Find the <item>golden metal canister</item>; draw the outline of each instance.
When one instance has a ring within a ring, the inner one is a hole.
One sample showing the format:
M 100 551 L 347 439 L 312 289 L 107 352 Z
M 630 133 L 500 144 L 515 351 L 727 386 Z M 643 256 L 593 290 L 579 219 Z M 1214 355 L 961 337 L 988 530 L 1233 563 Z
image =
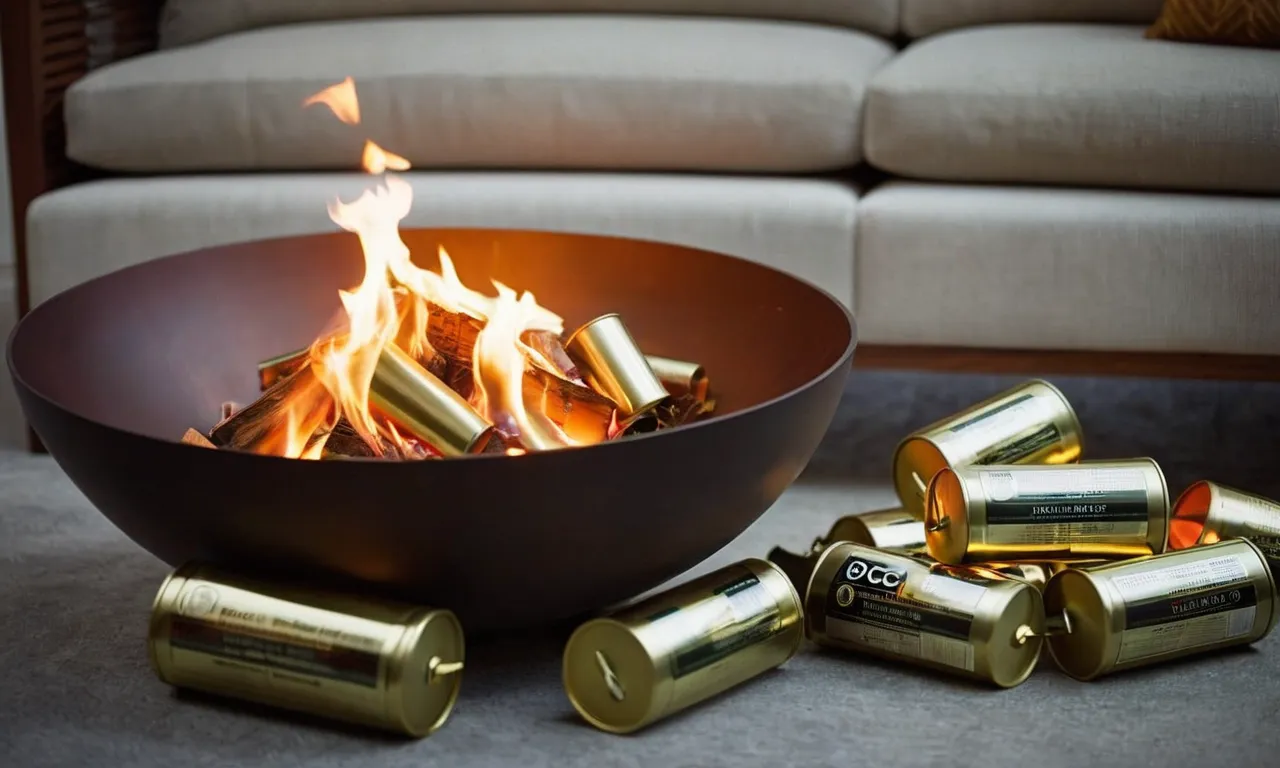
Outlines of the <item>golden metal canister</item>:
M 922 553 L 926 551 L 926 536 L 923 522 L 902 508 L 896 508 L 868 512 L 839 519 L 831 528 L 824 540 L 827 544 L 839 541 L 846 541 L 885 550 L 908 554 Z
M 705 401 L 709 393 L 709 380 L 702 365 L 697 363 L 656 356 L 648 355 L 646 359 L 651 369 L 670 394 L 675 395 L 689 394 L 699 401 Z
M 1050 577 L 1050 570 L 1042 563 L 974 563 L 970 568 L 979 573 L 994 572 L 999 576 L 1004 576 L 1026 582 L 1042 592 Z
M 269 586 L 189 563 L 172 572 L 159 589 L 152 609 L 148 639 L 149 657 L 159 678 L 166 683 L 423 737 L 444 725 L 457 698 L 464 659 L 464 636 L 457 618 L 450 612 L 292 586 Z
M 1059 466 L 974 466 L 940 470 L 929 484 L 925 524 L 930 556 L 944 563 L 1094 557 L 1115 558 L 1147 555 L 1164 552 L 1168 528 L 1168 494 L 1164 476 L 1155 460 L 1146 458 L 1116 461 L 1091 461 Z
M 1044 570 L 1049 580 L 1058 573 L 1071 568 L 1089 568 L 1114 562 L 1114 559 L 1102 558 L 1079 558 L 1077 559 L 1059 559 L 1042 561 L 1035 563 Z
M 472 408 L 470 404 L 442 381 L 426 370 L 407 353 L 394 344 L 387 344 L 380 355 L 370 383 L 369 404 L 411 435 L 426 442 L 446 457 L 482 452 L 494 433 L 492 426 Z
M 585 720 L 601 730 L 619 734 L 633 732 L 785 663 L 797 653 L 803 638 L 800 598 L 785 575 L 768 562 L 750 558 L 638 603 L 614 616 L 587 621 L 572 634 L 563 653 L 563 683 L 570 702 Z
M 597 391 L 614 401 L 622 415 L 626 417 L 649 410 L 667 398 L 669 394 L 617 314 L 608 314 L 595 319 L 573 332 L 565 345 L 566 351 L 578 364 L 586 382 Z
M 1200 481 L 1191 485 L 1176 501 L 1171 512 L 1169 549 L 1178 550 L 1234 538 L 1249 538 L 1271 563 L 1273 572 L 1280 572 L 1280 504 L 1275 501 L 1226 486 L 1206 481 Z
M 927 553 L 924 524 L 901 508 L 865 512 L 843 517 L 836 521 L 825 535 L 815 539 L 806 554 L 796 554 L 776 546 L 767 557 L 788 575 L 799 592 L 804 593 L 820 554 L 832 543 L 843 541 L 861 544 L 879 549 L 913 555 L 922 555 Z
M 1275 580 L 1260 550 L 1246 539 L 1235 540 L 1084 569 L 1070 568 L 1052 577 L 1044 594 L 1049 615 L 1061 618 L 1071 631 L 1049 638 L 1050 655 L 1065 674 L 1080 680 L 1091 680 L 1110 673 L 1221 648 L 1255 643 L 1271 632 L 1280 614 Z
M 818 645 L 902 661 L 1010 688 L 1023 682 L 1036 666 L 1046 628 L 1041 593 L 1028 583 L 989 572 L 980 573 L 971 568 L 931 564 L 918 559 L 845 542 L 833 544 L 821 555 L 805 596 L 806 635 Z
M 901 503 L 916 517 L 923 519 L 927 484 L 939 470 L 971 465 L 1038 464 L 1069 464 L 1079 460 L 1083 450 L 1082 429 L 1072 406 L 1057 388 L 1044 380 L 1031 380 L 913 433 L 897 446 L 893 460 L 894 483 Z

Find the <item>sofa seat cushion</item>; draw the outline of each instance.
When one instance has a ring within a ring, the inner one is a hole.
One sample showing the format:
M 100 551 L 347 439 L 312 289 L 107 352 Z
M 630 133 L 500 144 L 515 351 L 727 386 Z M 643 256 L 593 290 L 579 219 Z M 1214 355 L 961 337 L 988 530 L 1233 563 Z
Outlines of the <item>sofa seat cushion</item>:
M 1280 314 L 1275 307 L 1280 291 L 1280 198 L 1147 192 L 931 184 L 896 182 L 870 191 L 859 204 L 855 303 L 861 343 L 991 348 L 1261 354 L 1280 355 Z
M 852 303 L 856 190 L 836 180 L 775 177 L 519 172 L 456 173 L 411 171 L 400 175 L 414 189 L 414 205 L 402 228 L 477 227 L 573 232 L 656 240 L 727 253 L 788 271 L 823 287 L 847 305 Z M 80 283 L 115 270 L 170 254 L 249 240 L 342 231 L 329 218 L 326 205 L 336 197 L 352 201 L 373 183 L 364 173 L 301 173 L 107 179 L 65 187 L 38 198 L 29 209 L 28 266 L 32 305 Z
M 558 13 L 584 13 L 589 12 L 712 15 L 789 20 L 842 25 L 888 36 L 897 32 L 899 0 L 166 0 L 160 22 L 161 44 L 167 47 L 195 42 L 224 34 L 260 27 L 292 23 L 420 14 L 509 13 L 553 12 Z
M 581 168 L 797 172 L 838 169 L 860 160 L 863 94 L 870 75 L 893 54 L 888 43 L 852 30 L 801 24 L 721 19 L 578 16 L 475 16 L 331 22 L 254 30 L 123 61 L 94 72 L 73 85 L 66 96 L 68 155 L 85 164 L 110 170 L 148 172 L 268 169 L 354 169 L 366 136 L 422 167 Z M 323 107 L 302 108 L 307 96 L 350 75 L 355 79 L 364 125 L 348 127 Z
M 1002 23 L 1053 22 L 1099 22 L 1149 24 L 1159 15 L 1164 0 L 901 0 L 901 31 L 912 37 L 920 37 L 955 28 Z
M 1089 25 L 1004 25 L 951 32 L 916 43 L 882 69 L 873 80 L 868 95 L 865 151 L 871 163 L 900 175 L 939 180 L 988 181 L 1264 192 L 1280 191 L 1280 57 L 1271 51 L 1194 45 L 1144 39 L 1144 27 Z

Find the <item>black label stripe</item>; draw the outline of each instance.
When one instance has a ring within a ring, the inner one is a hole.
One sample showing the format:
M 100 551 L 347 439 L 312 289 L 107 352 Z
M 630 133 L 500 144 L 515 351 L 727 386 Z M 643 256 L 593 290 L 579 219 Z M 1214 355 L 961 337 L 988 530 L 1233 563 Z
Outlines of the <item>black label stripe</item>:
M 879 596 L 857 595 L 849 606 L 842 607 L 837 604 L 829 604 L 827 612 L 828 617 L 915 634 L 922 632 L 968 641 L 973 620 L 965 616 L 938 611 L 909 600 L 887 600 Z
M 711 602 L 725 605 L 734 617 L 717 626 L 704 626 L 691 643 L 672 655 L 672 676 L 677 679 L 694 673 L 724 659 L 745 648 L 773 637 L 779 629 L 779 611 L 770 594 L 754 573 L 749 573 L 712 590 L 711 595 L 684 608 L 673 606 L 656 612 L 647 618 L 653 623 L 673 616 L 696 615 Z
M 968 641 L 972 628 L 972 615 L 929 604 L 917 599 L 903 597 L 901 591 L 906 584 L 907 572 L 905 567 L 852 555 L 846 560 L 829 588 L 826 603 L 826 615 L 832 618 L 916 634 L 923 632 Z
M 990 465 L 1018 463 L 1021 459 L 1031 456 L 1044 449 L 1060 443 L 1062 436 L 1060 431 L 1056 425 L 1051 424 L 1025 437 L 994 446 L 975 460 L 973 465 Z
M 1010 410 L 1034 398 L 1033 394 L 1023 394 L 993 409 L 976 415 L 952 427 L 948 431 L 952 433 L 962 432 L 976 424 L 990 421 Z
M 1208 592 L 1194 593 L 1127 606 L 1125 610 L 1126 630 L 1180 622 L 1215 614 L 1257 606 L 1257 592 L 1253 584 L 1240 585 L 1216 589 Z

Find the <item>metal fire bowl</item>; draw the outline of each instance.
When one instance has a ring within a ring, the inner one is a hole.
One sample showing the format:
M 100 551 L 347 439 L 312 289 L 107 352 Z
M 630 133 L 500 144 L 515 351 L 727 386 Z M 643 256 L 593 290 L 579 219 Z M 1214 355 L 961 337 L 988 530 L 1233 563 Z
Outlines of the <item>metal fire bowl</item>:
M 8 361 L 26 417 L 52 456 L 89 500 L 130 538 L 171 565 L 198 558 L 250 574 L 358 588 L 454 609 L 472 632 L 548 624 L 625 600 L 689 569 L 728 543 L 769 508 L 804 468 L 829 425 L 850 369 L 856 338 L 853 317 L 827 293 L 784 273 L 736 258 L 672 245 L 611 238 L 514 231 L 424 230 L 403 233 L 422 267 L 437 268 L 436 245 L 446 246 L 467 286 L 489 293 L 491 279 L 534 292 L 539 302 L 564 317 L 567 331 L 601 314 L 619 312 L 645 353 L 702 362 L 719 403 L 716 416 L 693 425 L 589 447 L 515 457 L 485 456 L 426 462 L 301 461 L 192 447 L 178 442 L 186 428 L 210 429 L 225 399 L 247 404 L 257 396 L 257 362 L 309 343 L 340 309 L 338 290 L 358 284 L 364 267 L 357 239 L 345 233 L 254 242 L 167 257 L 100 277 L 43 302 L 20 322 L 9 341 Z

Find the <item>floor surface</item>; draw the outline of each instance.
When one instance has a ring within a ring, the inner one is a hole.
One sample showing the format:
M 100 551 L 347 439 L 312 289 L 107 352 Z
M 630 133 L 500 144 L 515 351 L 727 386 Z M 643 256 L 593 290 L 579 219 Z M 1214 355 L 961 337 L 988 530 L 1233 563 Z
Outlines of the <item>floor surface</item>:
M 461 697 L 453 717 L 435 737 L 413 742 L 196 694 L 176 692 L 158 681 L 148 666 L 144 642 L 149 605 L 168 568 L 124 538 L 90 506 L 49 458 L 3 451 L 0 456 L 0 763 L 8 766 L 309 766 L 313 768 L 401 766 L 736 766 L 1080 766 L 1274 766 L 1280 743 L 1280 640 L 1272 636 L 1257 645 L 1081 684 L 1062 676 L 1045 660 L 1027 683 L 1008 691 L 995 691 L 930 672 L 807 647 L 785 667 L 631 737 L 612 737 L 585 726 L 574 714 L 560 687 L 558 664 L 564 633 L 519 634 L 470 646 Z M 1095 457 L 1151 454 L 1165 465 L 1174 488 L 1203 475 L 1280 496 L 1275 463 L 1280 389 L 1267 385 L 1055 379 L 1077 404 Z M 777 543 L 800 549 L 841 515 L 894 502 L 884 478 L 893 444 L 902 433 L 997 391 L 1014 379 L 856 373 L 827 439 L 802 479 L 759 522 L 696 571 L 766 552 Z

